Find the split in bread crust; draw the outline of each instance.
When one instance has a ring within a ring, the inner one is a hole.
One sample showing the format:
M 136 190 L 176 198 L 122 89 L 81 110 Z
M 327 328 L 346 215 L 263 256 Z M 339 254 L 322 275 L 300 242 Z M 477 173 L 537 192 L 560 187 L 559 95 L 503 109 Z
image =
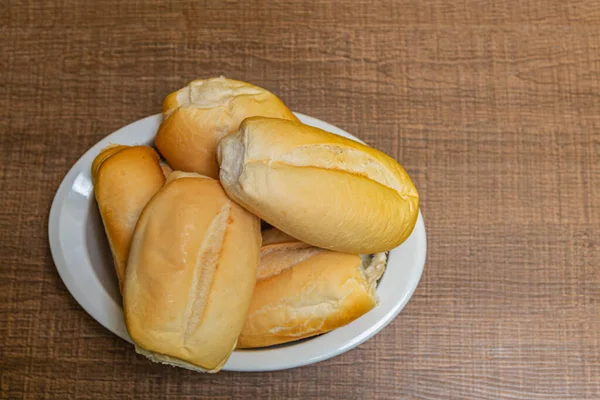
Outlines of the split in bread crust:
M 238 348 L 264 347 L 288 342 L 324 333 L 348 324 L 370 310 L 377 304 L 376 285 L 385 268 L 386 260 L 385 252 L 371 256 L 361 256 L 324 250 L 296 241 L 269 244 L 261 248 L 261 257 L 257 270 L 257 282 L 247 318 L 238 341 Z
M 172 172 L 165 185 L 152 199 L 142 213 L 134 234 L 124 286 L 124 309 L 128 331 L 139 352 L 149 356 L 152 360 L 193 369 L 215 372 L 222 367 L 234 348 L 246 316 L 254 287 L 261 240 L 259 219 L 236 204 L 227 197 L 218 181 L 193 173 Z
M 328 132 L 296 122 L 264 117 L 253 117 L 244 120 L 237 133 L 225 137 L 219 145 L 220 180 L 229 196 L 254 214 L 289 235 L 317 247 L 355 254 L 369 254 L 391 250 L 408 238 L 416 223 L 419 207 L 419 195 L 409 176 L 397 162 L 383 153 L 370 147 Z

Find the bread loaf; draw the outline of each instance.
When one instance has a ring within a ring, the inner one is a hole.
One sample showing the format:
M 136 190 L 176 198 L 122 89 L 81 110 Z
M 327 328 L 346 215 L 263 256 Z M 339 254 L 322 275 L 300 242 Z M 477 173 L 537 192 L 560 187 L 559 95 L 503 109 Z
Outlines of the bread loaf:
M 261 257 L 257 272 L 257 282 L 247 318 L 238 341 L 238 348 L 249 348 L 269 346 L 288 342 L 324 333 L 348 324 L 370 310 L 377 304 L 376 283 L 385 268 L 386 253 L 377 254 L 373 257 L 353 255 L 325 250 L 297 242 L 286 241 L 263 246 L 261 250 Z
M 419 196 L 409 176 L 397 162 L 383 153 L 370 147 L 328 132 L 297 122 L 271 118 L 254 117 L 244 120 L 237 133 L 227 136 L 220 142 L 218 150 L 221 183 L 230 197 L 250 211 L 278 229 L 303 242 L 322 248 L 355 254 L 370 254 L 389 250 L 401 244 L 412 232 L 418 216 Z
M 94 183 L 94 193 L 112 253 L 116 272 L 121 290 L 123 282 L 131 240 L 138 217 L 149 200 L 163 185 L 165 181 L 159 162 L 158 154 L 151 148 L 146 146 L 125 146 L 120 145 L 108 147 L 101 151 L 92 164 L 92 179 Z
M 182 89 L 168 95 L 163 102 L 163 114 L 164 120 L 159 129 L 155 139 L 155 144 L 162 155 L 175 170 L 195 172 L 218 179 L 218 167 L 215 148 L 222 137 L 238 129 L 239 125 L 244 118 L 257 115 L 296 120 L 294 114 L 273 94 L 262 88 L 243 82 L 220 77 L 202 80 L 195 80 Z
M 259 219 L 236 204 L 227 197 L 218 181 L 193 173 L 172 172 L 162 189 L 153 197 L 140 216 L 133 238 L 123 292 L 126 323 L 130 335 L 136 345 L 137 351 L 155 361 L 201 371 L 216 372 L 223 366 L 234 348 L 246 316 L 254 287 L 261 240 Z

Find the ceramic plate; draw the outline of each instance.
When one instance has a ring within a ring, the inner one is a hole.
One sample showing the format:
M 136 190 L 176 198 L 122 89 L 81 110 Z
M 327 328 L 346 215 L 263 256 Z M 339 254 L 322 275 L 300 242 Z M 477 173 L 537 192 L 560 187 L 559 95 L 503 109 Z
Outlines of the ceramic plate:
M 90 171 L 91 163 L 100 150 L 112 143 L 131 145 L 142 144 L 151 145 L 162 117 L 158 114 L 137 121 L 120 129 L 98 142 L 79 159 L 65 177 L 54 198 L 49 219 L 49 238 L 51 250 L 57 270 L 66 286 L 78 303 L 98 322 L 121 338 L 131 342 L 125 326 L 120 295 L 110 252 L 94 197 Z M 426 236 L 423 218 L 420 213 L 416 226 L 411 236 L 400 246 L 390 252 L 388 266 L 377 288 L 380 304 L 374 309 L 348 325 L 328 333 L 299 342 L 263 349 L 234 351 L 223 369 L 231 371 L 270 371 L 302 366 L 328 359 L 354 348 L 372 337 L 393 320 L 407 303 L 417 286 L 422 273 L 426 255 Z M 296 113 L 302 122 L 360 142 L 357 138 L 334 126 L 314 118 Z

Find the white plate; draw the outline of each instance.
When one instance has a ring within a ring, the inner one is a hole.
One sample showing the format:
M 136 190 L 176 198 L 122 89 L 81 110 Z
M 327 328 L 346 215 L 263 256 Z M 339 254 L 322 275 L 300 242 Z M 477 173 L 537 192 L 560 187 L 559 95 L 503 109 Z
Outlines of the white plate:
M 94 197 L 90 171 L 91 163 L 100 150 L 112 143 L 131 145 L 138 144 L 151 145 L 162 116 L 158 114 L 137 121 L 120 129 L 98 142 L 79 159 L 65 177 L 54 198 L 49 219 L 49 241 L 56 267 L 64 283 L 77 302 L 98 322 L 121 338 L 131 342 L 125 326 L 120 295 L 110 252 Z M 234 351 L 223 369 L 231 371 L 270 371 L 302 366 L 325 360 L 352 349 L 372 337 L 393 320 L 407 303 L 417 286 L 421 276 L 426 256 L 426 235 L 423 217 L 420 213 L 416 226 L 411 236 L 400 246 L 390 252 L 388 266 L 377 288 L 380 304 L 374 309 L 346 326 L 325 334 L 299 342 L 265 349 Z M 295 113 L 302 122 L 360 142 L 357 138 L 330 124 L 308 116 Z

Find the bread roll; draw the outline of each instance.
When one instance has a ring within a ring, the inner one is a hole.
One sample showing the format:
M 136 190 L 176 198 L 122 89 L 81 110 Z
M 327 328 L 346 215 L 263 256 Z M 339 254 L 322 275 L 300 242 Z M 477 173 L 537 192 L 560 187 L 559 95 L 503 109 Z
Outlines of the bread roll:
M 262 88 L 243 82 L 220 77 L 193 81 L 187 86 L 167 96 L 163 103 L 163 111 L 164 120 L 159 129 L 155 139 L 155 144 L 162 155 L 175 170 L 195 172 L 218 179 L 218 167 L 215 148 L 222 137 L 238 129 L 240 122 L 245 118 L 251 116 L 266 116 L 293 120 L 297 120 L 293 113 L 273 94 Z
M 92 176 L 95 196 L 111 250 L 121 291 L 131 240 L 138 217 L 149 200 L 166 182 L 159 164 L 159 156 L 152 148 L 145 146 L 129 146 L 117 145 L 104 148 L 92 163 Z
M 386 258 L 385 253 L 378 254 L 374 257 L 364 257 L 321 249 L 298 242 L 286 242 L 262 246 L 261 251 L 261 258 L 257 271 L 257 282 L 247 318 L 238 341 L 238 348 L 249 348 L 269 346 L 289 342 L 327 332 L 347 324 L 369 311 L 377 304 L 376 283 L 384 270 Z
M 379 151 L 365 145 L 301 123 L 270 118 L 254 117 L 243 121 L 238 132 L 224 138 L 219 145 L 220 180 L 229 196 L 244 207 L 270 224 L 297 239 L 318 247 L 355 254 L 370 254 L 389 250 L 401 244 L 412 232 L 418 216 L 419 196 L 409 176 L 396 161 Z
M 234 348 L 246 316 L 254 286 L 261 241 L 259 220 L 227 197 L 218 181 L 193 173 L 172 172 L 162 189 L 152 198 L 141 215 L 133 238 L 123 292 L 126 324 L 137 351 L 155 361 L 200 371 L 215 372 L 222 368 Z

